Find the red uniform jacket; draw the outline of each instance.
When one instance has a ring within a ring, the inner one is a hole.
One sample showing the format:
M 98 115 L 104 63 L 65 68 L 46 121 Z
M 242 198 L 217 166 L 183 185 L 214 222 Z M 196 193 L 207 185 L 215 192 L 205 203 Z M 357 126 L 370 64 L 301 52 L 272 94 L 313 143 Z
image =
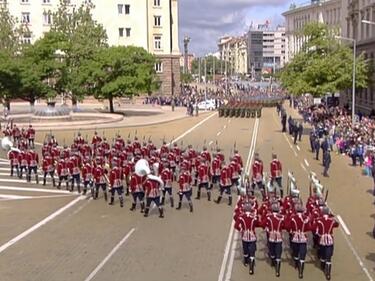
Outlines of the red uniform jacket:
M 333 233 L 333 229 L 339 226 L 338 222 L 332 217 L 328 216 L 329 215 L 324 215 L 316 220 L 314 223 L 312 228 L 314 232 L 315 233 L 320 236 L 319 243 L 321 245 L 326 246 L 330 246 L 334 244 Z
M 138 174 L 133 173 L 130 180 L 130 190 L 132 193 L 143 192 L 144 192 L 143 185 L 144 178 L 140 176 L 136 175 Z
M 255 228 L 260 226 L 260 222 L 256 213 L 252 212 L 244 212 L 239 215 L 239 216 L 235 222 L 235 227 L 241 234 L 242 240 L 248 242 L 253 242 L 257 240 L 255 230 Z
M 234 161 L 236 161 L 240 166 L 242 170 L 243 167 L 243 162 L 242 158 L 240 154 L 236 153 L 233 157 Z
M 49 156 L 45 156 L 43 160 L 42 168 L 44 172 L 50 172 L 54 171 L 54 159 L 52 157 L 48 155 Z
M 263 179 L 263 162 L 260 160 L 255 160 L 252 166 L 252 176 L 254 181 L 257 182 L 261 182 Z
M 160 183 L 157 181 L 149 179 L 148 178 L 144 184 L 144 186 L 146 197 L 151 198 L 155 198 L 160 197 L 161 192 L 160 187 Z
M 161 172 L 160 176 L 164 183 L 164 187 L 166 188 L 170 188 L 172 187 L 173 175 L 171 170 L 167 168 L 166 168 Z
M 230 187 L 232 184 L 232 180 L 230 168 L 225 166 L 221 169 L 220 178 L 220 185 L 224 187 Z
M 286 224 L 287 228 L 292 235 L 292 242 L 297 243 L 307 243 L 307 232 L 310 231 L 311 227 L 311 222 L 309 217 L 302 213 L 292 214 L 286 221 Z
M 231 178 L 234 180 L 239 178 L 240 177 L 241 167 L 237 162 L 233 161 L 232 161 L 229 166 L 229 167 L 231 170 Z
M 201 152 L 201 156 L 205 161 L 206 162 L 211 163 L 211 154 L 206 150 Z
M 190 172 L 186 171 L 182 174 L 181 174 L 178 181 L 179 185 L 179 191 L 182 192 L 186 192 L 191 191 L 192 187 L 191 188 L 192 178 Z
M 86 163 L 82 168 L 82 177 L 84 182 L 87 182 L 92 180 L 93 178 L 93 170 L 92 166 L 88 163 Z
M 19 165 L 19 163 L 20 163 L 18 158 L 19 154 L 19 152 L 17 151 L 11 150 L 10 152 L 9 150 L 8 157 L 10 161 L 10 165 L 13 166 Z
M 18 155 L 18 159 L 20 167 L 21 166 L 27 166 L 28 164 L 27 157 L 27 153 L 25 151 L 21 151 Z
M 61 159 L 58 163 L 57 168 L 57 172 L 58 176 L 66 176 L 68 175 L 68 171 L 67 164 L 65 160 Z
M 281 162 L 277 159 L 275 159 L 271 161 L 270 165 L 271 177 L 274 179 L 282 176 L 282 166 Z
M 198 177 L 199 183 L 208 183 L 210 181 L 211 175 L 210 167 L 206 164 L 201 164 L 198 169 Z
M 67 164 L 69 171 L 69 172 L 71 175 L 75 175 L 80 174 L 80 159 L 76 156 L 74 156 L 70 158 Z
M 282 230 L 285 229 L 285 219 L 283 215 L 275 213 L 270 213 L 272 214 L 267 215 L 263 223 L 263 225 L 267 232 L 269 236 L 268 235 L 269 242 L 282 242 Z
M 105 176 L 105 170 L 104 168 L 100 166 L 96 166 L 93 170 L 93 175 L 95 184 L 104 184 L 106 183 Z
M 39 166 L 38 165 L 39 161 L 39 157 L 37 153 L 34 151 L 29 151 L 27 154 L 27 158 L 28 166 L 33 167 Z
M 122 170 L 122 168 L 118 167 L 114 167 L 111 171 L 109 175 L 109 180 L 111 188 L 118 188 L 123 186 L 123 182 L 124 176 Z
M 29 128 L 27 131 L 27 137 L 30 141 L 31 140 L 35 139 L 35 132 L 34 128 Z
M 212 169 L 213 175 L 218 176 L 220 176 L 221 172 L 222 161 L 218 158 L 215 158 L 212 163 Z

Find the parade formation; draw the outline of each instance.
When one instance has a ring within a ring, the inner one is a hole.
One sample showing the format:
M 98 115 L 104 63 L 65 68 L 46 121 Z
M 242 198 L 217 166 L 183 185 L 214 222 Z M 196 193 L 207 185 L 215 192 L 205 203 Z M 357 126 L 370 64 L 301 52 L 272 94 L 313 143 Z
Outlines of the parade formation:
M 129 200 L 130 212 L 138 210 L 147 218 L 153 205 L 158 209 L 160 218 L 165 217 L 165 208 L 169 205 L 171 209 L 181 210 L 183 204 L 187 203 L 189 211 L 193 212 L 193 197 L 197 200 L 205 198 L 219 205 L 225 197 L 229 206 L 233 205 L 233 195 L 238 195 L 233 217 L 235 228 L 242 236 L 243 262 L 252 276 L 255 272 L 257 240 L 260 234 L 257 228 L 265 230 L 269 258 L 278 278 L 281 273 L 281 257 L 284 244 L 288 243 L 299 278 L 303 278 L 306 256 L 310 241 L 327 280 L 331 278 L 331 264 L 334 243 L 333 230 L 339 225 L 327 205 L 328 190 L 324 189 L 314 173 L 310 177 L 310 195 L 304 204 L 292 172 L 288 172 L 287 183 L 284 190 L 283 179 L 284 166 L 273 152 L 268 174 L 259 154 L 255 153 L 253 162 L 246 172 L 243 159 L 235 145 L 229 159 L 225 159 L 224 153 L 218 145 L 211 152 L 205 145 L 200 152 L 191 145 L 186 146 L 182 143 L 164 141 L 161 147 L 156 147 L 151 138 L 147 139 L 136 136 L 125 139 L 119 134 L 110 143 L 105 136 L 95 132 L 90 141 L 78 132 L 71 145 L 64 144 L 60 146 L 53 134 L 46 135 L 45 141 L 41 147 L 41 156 L 36 152 L 34 143 L 35 131 L 31 126 L 20 134 L 19 128 L 13 124 L 5 128 L 2 146 L 7 150 L 10 163 L 10 175 L 22 178 L 26 173 L 26 180 L 39 183 L 39 173 L 42 172 L 42 185 L 47 185 L 47 179 L 54 187 L 89 196 L 94 200 L 102 199 L 114 206 L 116 193 L 121 209 Z M 177 208 L 174 200 L 177 194 Z M 284 240 L 284 232 L 289 238 Z M 212 200 L 216 192 L 217 198 Z

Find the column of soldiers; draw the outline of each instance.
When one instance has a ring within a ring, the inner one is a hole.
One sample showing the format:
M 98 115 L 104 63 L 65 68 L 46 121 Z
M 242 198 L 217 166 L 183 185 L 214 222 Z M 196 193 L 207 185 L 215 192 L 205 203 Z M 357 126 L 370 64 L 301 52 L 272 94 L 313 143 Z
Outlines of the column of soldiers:
M 326 205 L 327 193 L 324 199 L 322 186 L 314 180 L 314 184 L 310 188 L 310 195 L 304 205 L 292 174 L 288 172 L 288 194 L 283 198 L 282 175 L 282 165 L 275 154 L 270 164 L 270 176 L 268 181 L 263 170 L 263 162 L 256 153 L 254 162 L 251 169 L 252 175 L 251 179 L 245 178 L 242 191 L 234 212 L 235 229 L 241 233 L 243 247 L 244 265 L 249 267 L 249 274 L 254 274 L 255 268 L 255 255 L 257 247 L 257 238 L 256 227 L 265 230 L 268 250 L 268 255 L 271 264 L 275 269 L 276 277 L 280 276 L 282 250 L 284 242 L 282 237 L 284 232 L 288 234 L 289 245 L 294 262 L 295 267 L 298 271 L 299 279 L 303 278 L 305 259 L 307 254 L 308 242 L 311 240 L 317 256 L 320 261 L 320 266 L 328 281 L 331 277 L 331 263 L 334 245 L 333 229 L 340 226 Z M 254 194 L 256 188 L 260 189 L 262 197 L 259 203 Z

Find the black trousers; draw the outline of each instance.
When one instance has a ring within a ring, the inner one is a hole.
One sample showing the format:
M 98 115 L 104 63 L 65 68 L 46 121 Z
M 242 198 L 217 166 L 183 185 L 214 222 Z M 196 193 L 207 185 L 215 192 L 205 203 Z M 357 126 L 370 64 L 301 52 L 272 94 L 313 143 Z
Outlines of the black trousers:
M 282 242 L 268 242 L 269 254 L 269 255 L 272 259 L 281 260 L 282 250 Z

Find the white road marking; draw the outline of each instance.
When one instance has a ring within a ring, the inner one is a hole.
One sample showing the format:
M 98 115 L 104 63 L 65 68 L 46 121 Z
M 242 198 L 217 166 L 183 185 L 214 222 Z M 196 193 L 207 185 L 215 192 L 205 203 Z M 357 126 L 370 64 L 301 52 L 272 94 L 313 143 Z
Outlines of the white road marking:
M 129 238 L 134 232 L 135 231 L 135 227 L 128 232 L 128 233 L 111 251 L 102 261 L 90 274 L 85 280 L 85 281 L 89 281 L 93 279 L 95 276 L 108 261 L 118 250 Z
M 220 136 L 222 132 L 220 131 L 215 135 Z
M 307 172 L 307 170 L 301 162 L 300 164 L 301 168 Z
M 231 123 L 231 119 L 229 119 L 228 121 L 229 125 Z
M 297 145 L 296 147 L 298 151 L 300 151 L 300 147 Z
M 197 124 L 195 125 L 191 128 L 176 138 L 166 145 L 170 146 L 169 145 L 174 143 L 178 141 L 190 133 L 203 124 L 210 119 L 216 115 L 217 115 L 217 112 L 214 113 L 210 115 L 206 118 L 201 121 Z
M 305 159 L 304 160 L 304 161 L 307 167 L 309 167 L 310 166 L 308 161 Z
M 225 130 L 227 127 L 227 125 L 224 125 L 223 129 Z
M 351 234 L 347 226 L 340 215 L 337 215 L 338 221 L 339 219 L 340 224 L 344 230 L 347 235 L 350 236 Z
M 25 179 L 0 179 L 0 182 L 6 182 L 21 183 L 27 183 Z
M 7 172 L 11 171 L 10 170 L 9 166 L 8 168 L 0 168 L 0 171 L 9 171 Z M 8 172 L 8 175 L 10 174 Z
M 70 196 L 69 194 L 61 195 L 57 195 L 39 196 L 20 196 L 14 195 L 0 194 L 0 201 L 6 201 L 23 200 L 41 199 L 59 198 L 65 197 L 69 197 Z
M 294 149 L 292 145 L 287 137 L 285 133 L 283 133 L 283 134 L 291 149 L 294 153 L 294 154 L 297 158 L 298 155 L 296 151 Z
M 210 141 L 209 144 L 210 147 L 213 143 L 213 141 Z
M 5 250 L 24 238 L 30 234 L 58 216 L 62 213 L 76 204 L 80 201 L 86 197 L 80 196 L 50 215 L 41 221 L 20 234 L 1 246 L 0 249 L 0 253 L 4 252 Z
M 235 252 L 238 238 L 233 239 L 234 235 L 233 236 L 234 230 L 234 220 L 232 220 L 227 242 L 222 263 L 219 274 L 218 281 L 226 280 L 226 281 L 230 280 L 232 272 Z M 249 152 L 244 171 L 246 172 L 248 170 L 253 158 L 255 151 L 256 146 L 256 142 L 259 126 L 259 120 L 257 117 L 254 127 Z M 237 238 L 237 232 L 235 236 Z M 232 248 L 231 246 L 232 243 Z
M 50 193 L 63 194 L 67 194 L 76 195 L 79 193 L 75 192 L 70 192 L 65 190 L 61 190 L 55 189 L 56 190 L 50 189 L 34 188 L 22 187 L 4 186 L 0 185 L 0 190 L 8 190 L 15 191 L 34 192 Z

